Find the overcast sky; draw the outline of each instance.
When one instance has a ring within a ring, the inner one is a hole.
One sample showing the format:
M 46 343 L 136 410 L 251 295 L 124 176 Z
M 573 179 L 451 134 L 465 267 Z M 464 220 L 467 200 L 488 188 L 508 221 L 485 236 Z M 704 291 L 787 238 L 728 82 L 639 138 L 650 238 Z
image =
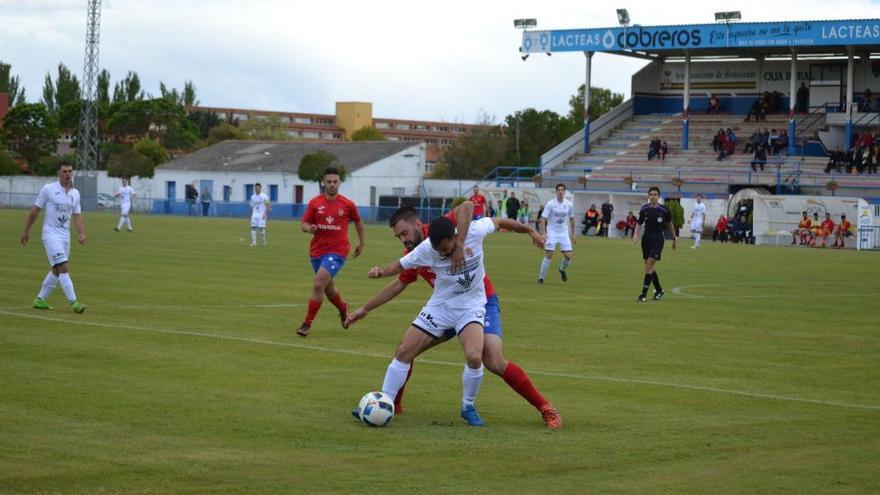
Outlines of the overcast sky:
M 712 22 L 714 11 L 741 9 L 744 21 L 863 18 L 880 16 L 880 1 L 766 0 L 699 2 L 627 0 L 616 5 L 593 1 L 402 1 L 178 0 L 104 0 L 101 21 L 100 67 L 110 70 L 113 84 L 129 70 L 137 70 L 145 90 L 157 94 L 159 81 L 181 89 L 185 79 L 194 81 L 202 105 L 333 114 L 336 101 L 372 101 L 374 117 L 473 122 L 482 114 L 499 121 L 516 110 L 529 107 L 567 113 L 569 98 L 584 79 L 584 56 L 579 53 L 557 53 L 551 57 L 534 55 L 523 63 L 517 52 L 522 34 L 513 28 L 513 18 L 535 17 L 540 29 L 587 28 L 617 26 L 615 8 L 628 7 L 633 23 L 646 25 Z M 12 74 L 20 76 L 30 101 L 39 100 L 46 71 L 55 74 L 59 61 L 82 77 L 87 0 L 0 0 L 0 60 L 12 64 Z M 630 76 L 645 64 L 639 60 L 599 54 L 593 58 L 593 84 L 630 95 Z

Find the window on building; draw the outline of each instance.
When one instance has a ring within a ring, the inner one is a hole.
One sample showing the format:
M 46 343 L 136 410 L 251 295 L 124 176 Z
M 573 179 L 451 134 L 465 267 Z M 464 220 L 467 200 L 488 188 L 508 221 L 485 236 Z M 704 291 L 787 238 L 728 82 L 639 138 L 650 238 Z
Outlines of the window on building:
M 312 119 L 308 117 L 296 117 L 294 120 L 295 123 L 300 124 L 310 124 L 312 123 Z
M 228 185 L 224 185 L 223 188 L 223 201 L 225 202 L 229 202 L 231 198 L 232 191 L 232 187 Z
M 395 128 L 399 130 L 410 130 L 411 128 L 412 127 L 408 124 L 405 124 L 399 123 L 395 125 Z
M 300 137 L 300 132 L 295 130 L 289 130 L 288 132 L 287 130 L 287 134 L 292 137 Z
M 396 187 L 392 188 L 392 195 L 399 196 L 404 196 L 405 194 L 405 188 L 403 187 Z
M 278 201 L 278 185 L 276 184 L 270 184 L 269 187 L 269 198 L 272 203 L 274 203 Z
M 378 122 L 374 124 L 377 129 L 389 129 L 390 127 L 390 125 L 388 123 L 384 122 Z
M 302 132 L 302 136 L 303 138 L 312 139 L 316 139 L 320 138 L 320 133 L 316 131 L 304 131 Z
M 385 138 L 389 141 L 399 141 L 400 139 L 399 137 L 395 136 L 388 136 Z
M 430 161 L 426 161 L 425 164 L 425 172 L 428 173 L 432 172 L 433 171 L 435 166 L 435 162 Z
M 233 115 L 233 120 L 237 120 L 241 122 L 247 121 L 248 119 L 248 114 L 237 113 Z
M 245 184 L 244 187 L 244 195 L 245 201 L 250 201 L 250 198 L 253 196 L 254 192 L 254 184 Z
M 281 123 L 288 124 L 290 123 L 290 117 L 287 116 L 283 116 L 279 119 Z

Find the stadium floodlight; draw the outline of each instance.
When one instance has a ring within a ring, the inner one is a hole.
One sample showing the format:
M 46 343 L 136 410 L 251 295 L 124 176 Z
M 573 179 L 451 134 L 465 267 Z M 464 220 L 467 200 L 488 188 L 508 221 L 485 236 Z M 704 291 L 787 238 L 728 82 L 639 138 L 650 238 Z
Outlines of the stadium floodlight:
M 520 19 L 514 19 L 514 27 L 517 29 L 521 29 L 526 30 L 530 28 L 535 28 L 537 25 L 537 20 L 534 18 L 524 18 Z
M 742 19 L 741 11 L 728 11 L 726 12 L 717 12 L 714 14 L 716 22 L 724 22 L 737 21 Z
M 616 9 L 618 19 L 620 26 L 627 26 L 630 22 L 630 16 L 627 9 Z

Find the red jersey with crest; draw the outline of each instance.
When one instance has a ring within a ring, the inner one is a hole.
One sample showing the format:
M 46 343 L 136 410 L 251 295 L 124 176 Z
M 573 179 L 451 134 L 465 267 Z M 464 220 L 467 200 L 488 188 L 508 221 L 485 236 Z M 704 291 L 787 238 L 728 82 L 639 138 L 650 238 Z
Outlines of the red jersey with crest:
M 356 205 L 350 199 L 338 194 L 332 201 L 322 194 L 311 199 L 301 221 L 316 225 L 317 230 L 313 235 L 310 245 L 310 258 L 317 258 L 326 254 L 334 254 L 347 257 L 350 249 L 350 243 L 348 237 L 348 225 L 350 221 L 361 221 Z
M 399 279 L 402 283 L 407 284 L 415 282 L 420 275 L 433 289 L 435 283 L 436 275 L 430 267 L 421 267 L 403 270 L 399 275 Z M 487 274 L 485 274 L 484 281 L 485 292 L 487 298 L 494 296 L 496 293 Z M 422 232 L 424 240 L 428 238 L 429 228 L 429 224 L 422 224 Z M 457 221 L 451 210 L 444 216 L 450 220 L 457 226 Z M 413 249 L 405 249 L 404 254 L 409 253 Z

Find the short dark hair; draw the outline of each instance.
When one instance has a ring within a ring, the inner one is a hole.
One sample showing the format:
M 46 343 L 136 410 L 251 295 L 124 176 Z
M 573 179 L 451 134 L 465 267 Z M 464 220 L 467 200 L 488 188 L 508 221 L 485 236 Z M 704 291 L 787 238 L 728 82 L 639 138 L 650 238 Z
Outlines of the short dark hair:
M 436 250 L 442 241 L 447 240 L 451 240 L 455 234 L 455 227 L 451 220 L 445 216 L 441 216 L 432 221 L 429 228 L 429 237 L 432 247 Z
M 258 187 L 256 186 L 263 187 L 260 185 L 262 184 L 258 182 L 254 184 L 254 187 Z
M 60 170 L 62 167 L 67 166 L 73 167 L 73 165 L 67 160 L 62 160 L 58 163 L 56 171 L 57 170 Z
M 416 209 L 412 207 L 401 207 L 394 212 L 389 221 L 389 227 L 393 228 L 396 224 L 402 220 L 408 220 L 416 219 L 419 217 L 418 213 Z
M 337 168 L 333 167 L 326 167 L 324 171 L 322 177 L 326 177 L 328 175 L 338 175 L 341 177 L 340 171 Z
M 652 186 L 648 189 L 648 193 L 650 193 L 652 191 L 656 191 L 660 196 L 661 192 L 659 188 L 659 187 L 656 186 Z
M 846 217 L 845 213 L 844 215 L 843 213 L 841 216 L 842 219 L 845 219 Z
M 563 183 L 559 183 L 555 186 L 554 190 L 559 189 L 557 188 L 562 187 L 564 191 L 565 189 L 566 191 L 566 187 Z

